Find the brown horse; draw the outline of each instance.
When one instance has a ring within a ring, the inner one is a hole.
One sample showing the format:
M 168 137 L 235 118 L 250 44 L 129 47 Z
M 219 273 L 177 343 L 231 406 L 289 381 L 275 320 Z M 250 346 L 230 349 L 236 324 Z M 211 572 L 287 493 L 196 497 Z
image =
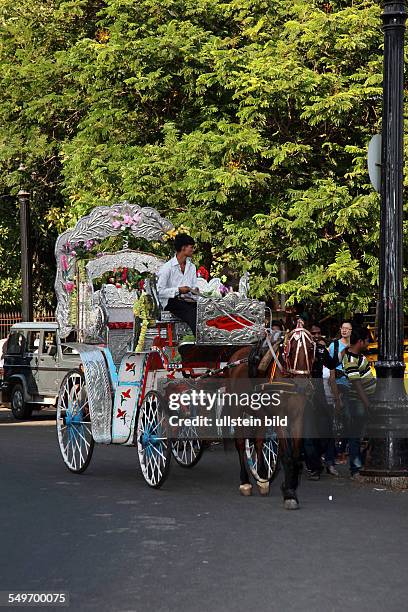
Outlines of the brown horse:
M 230 390 L 243 390 L 244 379 L 250 379 L 253 387 L 261 376 L 268 381 L 254 388 L 264 392 L 272 393 L 279 392 L 281 400 L 279 405 L 273 408 L 273 415 L 280 417 L 287 416 L 288 428 L 277 427 L 276 431 L 279 441 L 279 453 L 284 472 L 284 480 L 281 487 L 285 509 L 295 509 L 299 507 L 297 492 L 302 465 L 301 460 L 301 445 L 303 430 L 303 417 L 308 393 L 311 389 L 311 373 L 315 352 L 315 345 L 309 332 L 305 330 L 303 321 L 299 319 L 296 328 L 273 344 L 268 334 L 266 340 L 259 343 L 257 348 L 245 347 L 238 350 L 231 356 L 231 362 L 247 359 L 247 363 L 242 363 L 230 369 L 228 374 Z M 257 430 L 255 440 L 259 478 L 256 483 L 261 494 L 266 496 L 269 492 L 269 483 L 263 458 L 264 431 Z M 245 439 L 237 438 L 235 442 L 240 462 L 240 492 L 244 495 L 251 495 L 252 489 L 245 459 Z M 258 413 L 262 417 L 266 413 Z

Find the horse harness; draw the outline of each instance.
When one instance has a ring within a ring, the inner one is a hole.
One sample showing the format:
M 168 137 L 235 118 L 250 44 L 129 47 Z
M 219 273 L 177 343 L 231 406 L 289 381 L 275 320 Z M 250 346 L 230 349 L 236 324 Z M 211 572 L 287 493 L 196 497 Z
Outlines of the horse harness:
M 308 331 L 304 329 L 303 325 L 299 322 L 296 328 L 284 337 L 283 333 L 276 343 L 272 343 L 270 335 L 267 331 L 265 339 L 259 342 L 252 350 L 248 358 L 249 376 L 256 377 L 259 372 L 266 372 L 272 360 L 273 362 L 269 377 L 268 383 L 259 386 L 266 392 L 267 388 L 280 386 L 283 393 L 291 394 L 306 393 L 306 386 L 302 380 L 296 381 L 295 376 L 306 376 L 309 384 L 316 349 L 316 345 Z M 299 355 L 301 347 L 303 348 L 306 361 L 306 369 L 298 369 Z M 293 342 L 297 342 L 295 358 L 292 364 L 290 360 L 290 355 Z M 309 361 L 309 351 L 307 346 L 307 342 L 313 346 L 313 357 Z M 261 358 L 260 354 L 265 343 L 269 349 L 265 353 Z M 275 378 L 278 371 L 283 378 L 276 380 Z M 279 360 L 282 355 L 283 363 Z
M 282 392 L 295 394 L 305 392 L 295 380 L 295 376 L 310 376 L 313 362 L 315 357 L 316 345 L 308 331 L 304 329 L 303 322 L 299 321 L 297 327 L 286 335 L 280 333 L 280 338 L 275 343 L 271 343 L 271 335 L 267 332 L 265 338 L 260 338 L 257 343 L 252 349 L 248 357 L 239 359 L 229 363 L 220 368 L 208 370 L 196 378 L 201 379 L 221 375 L 225 375 L 227 371 L 242 364 L 248 364 L 248 372 L 249 378 L 257 378 L 260 372 L 266 372 L 272 360 L 273 362 L 269 378 L 267 385 L 280 385 L 288 389 L 282 389 Z M 301 346 L 303 348 L 306 360 L 307 370 L 297 369 L 298 360 Z M 290 362 L 291 345 L 294 341 L 297 343 L 295 359 L 292 365 Z M 309 352 L 306 343 L 307 340 L 313 347 L 313 359 L 309 362 Z M 277 369 L 283 378 L 290 379 L 286 381 L 282 380 L 276 381 L 275 378 Z M 262 355 L 265 342 L 268 348 L 266 352 Z M 280 358 L 281 354 L 283 358 L 284 364 L 281 363 Z M 290 391 L 289 388 L 296 388 L 296 391 Z M 259 385 L 264 389 L 266 385 Z

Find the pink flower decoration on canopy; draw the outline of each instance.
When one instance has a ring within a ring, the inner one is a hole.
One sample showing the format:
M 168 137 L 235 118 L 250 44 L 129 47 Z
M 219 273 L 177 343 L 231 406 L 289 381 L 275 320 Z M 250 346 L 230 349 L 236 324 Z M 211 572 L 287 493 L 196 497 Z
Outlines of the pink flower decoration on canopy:
M 62 255 L 61 258 L 61 266 L 63 271 L 68 271 L 69 267 L 68 260 L 66 255 Z
M 127 213 L 112 218 L 111 224 L 112 223 L 112 228 L 124 230 L 131 229 L 135 231 L 142 217 L 141 211 L 133 215 Z
M 129 214 L 125 213 L 123 217 L 123 221 L 124 225 L 126 225 L 131 226 L 134 222 L 132 218 Z
M 72 293 L 75 287 L 75 283 L 72 281 L 68 281 L 64 283 L 64 286 L 66 290 L 68 293 Z

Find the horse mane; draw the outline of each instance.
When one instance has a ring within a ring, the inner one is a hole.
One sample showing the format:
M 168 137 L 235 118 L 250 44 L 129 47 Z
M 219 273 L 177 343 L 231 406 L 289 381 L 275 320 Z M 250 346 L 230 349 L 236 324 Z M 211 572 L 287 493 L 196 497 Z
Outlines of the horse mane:
M 259 374 L 258 370 L 262 359 L 265 353 L 263 355 L 262 348 L 264 344 L 264 339 L 262 338 L 258 340 L 257 344 L 252 347 L 248 356 L 248 378 L 256 378 Z

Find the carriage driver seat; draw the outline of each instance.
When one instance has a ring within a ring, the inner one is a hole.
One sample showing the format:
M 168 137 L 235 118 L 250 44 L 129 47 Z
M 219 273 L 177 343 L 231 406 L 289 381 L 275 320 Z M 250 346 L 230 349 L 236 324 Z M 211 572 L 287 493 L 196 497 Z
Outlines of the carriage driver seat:
M 157 324 L 162 323 L 182 323 L 181 319 L 180 319 L 174 315 L 169 311 L 164 310 L 161 305 L 158 294 L 156 279 L 156 275 L 152 275 L 151 277 L 145 280 L 145 289 L 147 294 L 152 298 L 154 306 L 155 312 L 154 312 Z
M 156 281 L 156 277 L 152 275 L 150 278 L 145 280 L 145 289 L 147 293 L 152 298 L 155 310 L 156 325 L 160 328 L 171 325 L 173 329 L 173 335 L 176 341 L 181 339 L 185 334 L 191 334 L 191 331 L 189 327 L 186 323 L 169 311 L 163 309 L 160 302 L 157 289 Z

